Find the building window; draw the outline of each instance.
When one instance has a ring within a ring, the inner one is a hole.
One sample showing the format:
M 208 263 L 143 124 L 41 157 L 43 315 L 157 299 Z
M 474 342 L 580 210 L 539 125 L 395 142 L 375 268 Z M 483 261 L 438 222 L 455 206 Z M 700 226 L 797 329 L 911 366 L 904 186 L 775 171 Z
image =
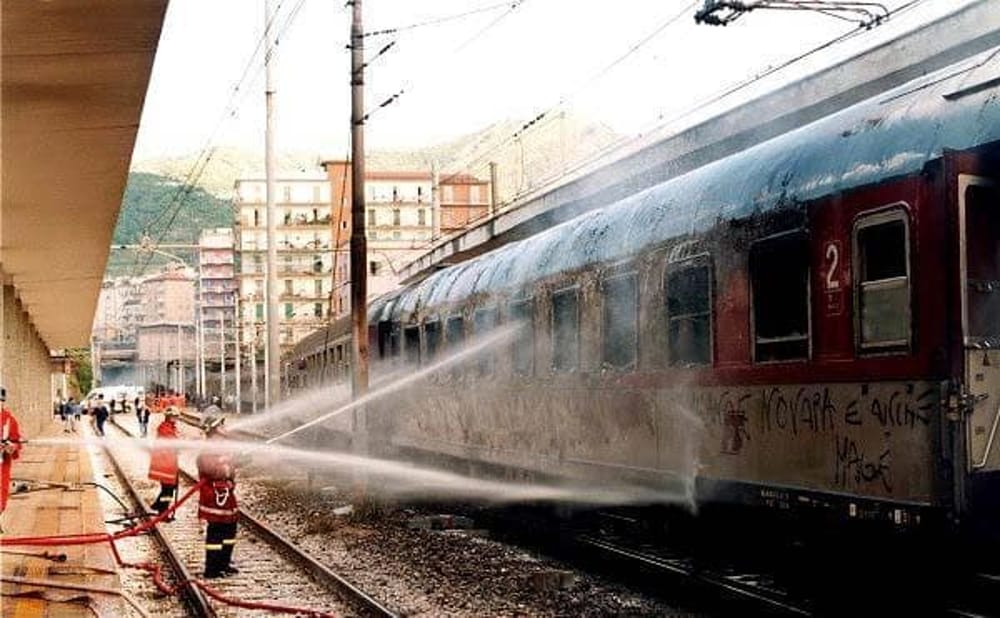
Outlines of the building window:
M 396 230 L 395 232 L 394 230 L 392 236 L 393 240 L 399 240 L 403 237 L 401 231 Z
M 865 351 L 897 350 L 909 347 L 911 329 L 910 293 L 907 222 L 905 213 L 898 210 L 871 215 L 861 220 L 855 225 L 856 287 L 857 302 L 858 340 L 860 348 Z
M 395 202 L 399 201 L 399 194 L 398 187 L 393 185 L 392 190 L 392 201 Z
M 705 365 L 711 363 L 711 274 L 709 262 L 701 257 L 669 265 L 664 276 L 665 304 L 668 329 L 668 343 L 669 363 L 673 366 Z
M 611 277 L 604 282 L 603 325 L 603 361 L 605 365 L 619 369 L 624 369 L 634 366 L 636 358 L 638 310 L 637 287 L 637 279 L 634 273 Z
M 323 318 L 323 303 L 314 303 L 314 309 L 313 313 L 315 318 Z
M 375 209 L 367 209 L 367 225 L 374 227 L 376 224 L 376 213 Z
M 578 292 L 576 288 L 572 288 L 554 293 L 552 299 L 552 317 L 553 369 L 558 372 L 573 371 L 579 367 L 579 329 Z
M 321 187 L 317 185 L 313 187 L 313 203 L 320 203 L 322 200 L 322 196 Z
M 291 210 L 288 210 L 284 211 L 283 222 L 285 226 L 290 225 L 292 221 L 292 212 Z
M 293 295 L 293 281 L 290 279 L 283 279 L 284 289 L 284 295 Z
M 426 226 L 426 210 L 422 208 L 418 210 L 418 226 Z
M 473 204 L 477 204 L 481 202 L 481 187 L 478 185 L 470 185 L 469 188 L 469 196 L 470 194 L 469 202 Z
M 442 202 L 447 203 L 452 203 L 454 200 L 454 187 L 451 185 L 444 185 L 442 188 Z
M 314 295 L 319 298 L 323 297 L 323 281 L 318 279 L 314 281 Z
M 285 318 L 292 318 L 294 315 L 294 305 L 291 303 L 286 303 L 284 306 L 284 314 Z
M 393 226 L 397 226 L 401 225 L 401 212 L 399 208 L 395 208 L 392 210 L 392 214 Z
M 751 295 L 753 324 L 754 358 L 756 362 L 780 361 L 807 358 L 809 354 L 810 319 L 809 314 L 809 258 L 807 238 L 803 232 L 791 232 L 757 242 L 751 247 L 750 260 Z
M 423 188 L 420 184 L 417 187 L 417 202 L 422 204 L 423 200 Z
M 283 201 L 286 203 L 292 203 L 292 193 L 291 186 L 286 185 L 282 187 L 283 195 Z
M 255 227 L 259 227 L 260 225 L 260 213 L 258 209 L 254 209 L 253 214 L 253 226 Z
M 439 322 L 436 321 L 432 322 L 428 322 L 424 324 L 424 332 L 426 344 L 426 352 L 428 361 L 433 361 L 437 354 L 440 347 L 441 331 Z
M 261 321 L 264 319 L 264 307 L 262 303 L 255 303 L 255 316 L 256 320 Z
M 377 261 L 369 261 L 369 271 L 372 276 L 378 276 L 380 272 L 381 268 L 381 264 Z

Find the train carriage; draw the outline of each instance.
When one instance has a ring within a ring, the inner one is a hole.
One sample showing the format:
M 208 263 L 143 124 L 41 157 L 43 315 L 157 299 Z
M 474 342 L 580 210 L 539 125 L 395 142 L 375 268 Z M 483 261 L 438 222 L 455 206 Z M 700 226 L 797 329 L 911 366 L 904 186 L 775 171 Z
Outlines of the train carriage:
M 611 487 L 636 486 L 699 504 L 721 502 L 821 510 L 840 517 L 911 526 L 930 521 L 986 520 L 997 515 L 1000 461 L 1000 184 L 1000 81 L 992 53 L 973 58 L 536 235 L 439 272 L 377 300 L 368 310 L 375 363 L 426 368 L 469 339 L 508 324 L 522 324 L 508 343 L 434 372 L 400 397 L 368 407 L 372 447 L 390 455 L 429 456 L 456 464 Z M 351 326 L 344 320 L 296 348 L 305 385 L 325 384 L 331 341 L 346 349 Z

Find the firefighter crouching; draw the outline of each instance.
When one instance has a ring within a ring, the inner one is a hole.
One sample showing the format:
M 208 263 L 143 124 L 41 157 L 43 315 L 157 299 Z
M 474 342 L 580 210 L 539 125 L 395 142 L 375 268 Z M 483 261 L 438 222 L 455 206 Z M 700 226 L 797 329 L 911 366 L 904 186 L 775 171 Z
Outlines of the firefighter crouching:
M 178 464 L 178 456 L 176 448 L 169 446 L 169 441 L 179 437 L 176 421 L 180 411 L 175 407 L 171 406 L 164 411 L 164 419 L 156 428 L 156 442 L 151 454 L 150 467 L 148 477 L 160 483 L 160 492 L 152 506 L 157 513 L 162 513 L 173 505 L 176 498 L 179 471 Z M 172 521 L 174 517 L 170 517 L 167 521 Z
M 215 578 L 237 573 L 238 569 L 230 565 L 233 550 L 235 545 L 238 515 L 235 491 L 235 465 L 232 455 L 222 450 L 214 451 L 207 449 L 197 457 L 197 467 L 201 484 L 199 507 L 199 518 L 207 522 L 205 565 L 204 578 Z M 225 438 L 221 428 L 225 418 L 208 416 L 203 423 L 203 429 L 208 440 L 220 440 Z

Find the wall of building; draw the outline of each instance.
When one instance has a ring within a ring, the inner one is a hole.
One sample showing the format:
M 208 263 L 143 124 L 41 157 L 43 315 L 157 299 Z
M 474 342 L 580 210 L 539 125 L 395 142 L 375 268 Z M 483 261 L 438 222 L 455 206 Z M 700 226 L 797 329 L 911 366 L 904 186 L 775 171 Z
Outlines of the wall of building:
M 0 321 L 0 331 L 3 335 L 3 362 L 0 371 L 0 381 L 7 389 L 7 406 L 17 417 L 23 434 L 28 437 L 39 434 L 51 422 L 52 408 L 50 393 L 52 382 L 49 350 L 39 336 L 16 294 L 13 286 L 2 286 L 2 317 Z

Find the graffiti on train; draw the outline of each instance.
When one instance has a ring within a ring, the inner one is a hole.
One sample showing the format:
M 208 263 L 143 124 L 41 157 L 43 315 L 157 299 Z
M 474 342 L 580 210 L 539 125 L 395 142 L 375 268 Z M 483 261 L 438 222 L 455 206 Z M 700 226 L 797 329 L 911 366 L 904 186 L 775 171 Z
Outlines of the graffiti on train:
M 828 443 L 830 450 L 825 459 L 831 463 L 833 480 L 840 487 L 877 486 L 889 494 L 893 490 L 891 471 L 893 437 L 913 431 L 924 431 L 931 423 L 941 398 L 941 390 L 937 385 L 885 384 L 873 386 L 857 384 L 828 386 L 772 386 L 732 389 L 708 389 L 691 393 L 694 408 L 707 413 L 707 423 L 717 428 L 720 435 L 718 453 L 736 457 L 753 447 L 755 441 L 783 439 L 810 445 Z

